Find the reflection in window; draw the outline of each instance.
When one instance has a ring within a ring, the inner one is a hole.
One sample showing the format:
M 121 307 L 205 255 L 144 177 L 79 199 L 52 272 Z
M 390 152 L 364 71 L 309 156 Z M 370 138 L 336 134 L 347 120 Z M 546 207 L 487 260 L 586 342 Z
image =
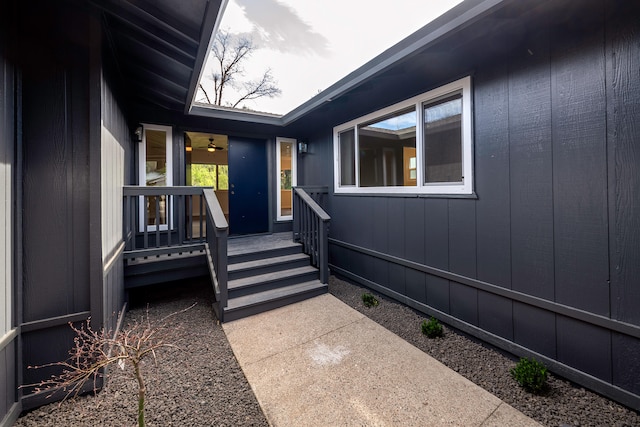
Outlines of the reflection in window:
M 471 77 L 465 77 L 458 80 L 334 127 L 334 152 L 337 162 L 334 172 L 335 193 L 347 194 L 406 194 L 473 195 L 473 142 L 471 92 Z
M 451 98 L 448 98 L 437 103 L 426 104 L 424 110 L 425 183 L 463 182 L 462 162 L 462 96 L 459 94 Z
M 167 186 L 167 132 L 160 130 L 147 129 L 145 132 L 146 155 L 145 162 L 145 182 L 146 186 Z M 167 205 L 166 196 L 150 196 L 146 199 L 147 203 L 147 225 L 153 225 L 158 226 L 167 224 Z
M 382 120 L 358 126 L 359 156 L 359 171 L 360 187 L 376 187 L 416 185 L 416 180 L 411 178 L 411 168 L 407 166 L 412 155 L 415 159 L 416 139 L 416 112 L 414 108 L 408 110 L 404 110 Z
M 340 185 L 347 186 L 351 186 L 355 185 L 355 132 L 353 128 L 340 133 L 338 137 L 339 138 L 340 152 Z

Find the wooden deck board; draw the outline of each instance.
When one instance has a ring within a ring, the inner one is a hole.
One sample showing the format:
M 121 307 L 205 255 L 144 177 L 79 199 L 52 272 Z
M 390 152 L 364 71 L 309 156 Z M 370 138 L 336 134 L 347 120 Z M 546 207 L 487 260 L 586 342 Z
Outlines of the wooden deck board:
M 283 233 L 277 233 L 261 235 L 255 235 L 243 237 L 233 237 L 228 239 L 228 255 L 230 256 L 256 252 L 272 249 L 284 248 L 299 245 L 298 243 L 293 242 L 293 237 L 291 232 L 285 232 Z

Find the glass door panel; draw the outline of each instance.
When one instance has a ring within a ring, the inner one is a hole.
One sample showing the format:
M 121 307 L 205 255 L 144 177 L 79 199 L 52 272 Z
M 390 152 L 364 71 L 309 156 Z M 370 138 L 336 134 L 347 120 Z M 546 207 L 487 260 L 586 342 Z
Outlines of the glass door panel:
M 152 186 L 163 187 L 172 185 L 172 147 L 171 128 L 166 126 L 152 125 L 144 125 L 143 139 L 140 145 L 140 172 L 139 181 L 141 186 Z M 146 225 L 147 231 L 156 231 L 158 226 L 160 230 L 168 230 L 171 221 L 172 201 L 170 197 L 163 196 L 149 196 L 145 198 L 141 197 L 140 227 L 141 231 Z
M 284 138 L 277 138 L 277 168 L 278 174 L 277 179 L 278 183 L 277 202 L 277 220 L 288 220 L 292 219 L 292 190 L 296 183 L 296 140 Z

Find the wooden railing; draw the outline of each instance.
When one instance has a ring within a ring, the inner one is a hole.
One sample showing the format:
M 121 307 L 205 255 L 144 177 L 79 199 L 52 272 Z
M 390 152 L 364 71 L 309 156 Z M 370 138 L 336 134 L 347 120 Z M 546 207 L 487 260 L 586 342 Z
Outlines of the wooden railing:
M 328 269 L 328 237 L 330 217 L 310 195 L 303 188 L 295 187 L 293 193 L 293 232 L 294 240 L 302 243 L 304 252 L 310 256 L 312 265 L 319 269 L 321 283 L 328 283 L 329 270 Z
M 180 186 L 164 187 L 124 186 L 123 190 L 124 202 L 124 215 L 123 228 L 125 244 L 124 259 L 129 260 L 137 258 L 198 251 L 206 253 L 209 270 L 216 297 L 217 309 L 223 310 L 227 303 L 227 247 L 228 225 L 213 189 L 209 188 Z
M 213 190 L 211 189 L 204 189 L 204 196 L 206 207 L 206 249 L 208 264 L 217 304 L 214 305 L 218 319 L 222 319 L 224 309 L 227 305 L 228 297 L 228 291 L 227 284 L 228 272 L 227 268 L 228 264 L 227 252 L 228 224 L 221 207 Z
M 321 208 L 325 209 L 324 206 L 326 205 L 328 196 L 328 186 L 298 186 L 297 188 L 303 189 Z
M 124 204 L 124 219 L 123 223 L 125 244 L 125 253 L 130 258 L 143 254 L 145 256 L 158 255 L 176 252 L 176 248 L 187 250 L 191 247 L 203 249 L 206 235 L 203 187 L 177 186 L 168 187 L 152 186 L 123 186 Z

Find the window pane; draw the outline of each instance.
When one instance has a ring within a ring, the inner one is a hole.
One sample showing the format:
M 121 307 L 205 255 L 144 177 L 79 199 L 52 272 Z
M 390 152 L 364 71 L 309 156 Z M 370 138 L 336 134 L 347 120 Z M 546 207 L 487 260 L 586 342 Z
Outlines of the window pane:
M 355 132 L 353 128 L 339 134 L 340 154 L 340 185 L 347 186 L 351 185 L 351 186 L 355 185 Z
M 148 129 L 145 131 L 146 137 L 146 148 L 145 171 L 146 175 L 145 182 L 147 186 L 167 186 L 167 160 L 166 156 L 167 150 L 167 136 L 165 131 Z M 147 225 L 167 225 L 167 205 L 166 196 L 149 196 L 147 199 Z
M 216 190 L 216 165 L 210 164 L 191 164 L 191 185 L 193 186 L 212 187 Z
M 166 144 L 166 134 L 164 131 L 150 130 L 146 130 L 146 186 L 163 186 L 167 185 L 166 180 L 166 162 L 167 164 L 166 153 L 167 149 Z
M 228 165 L 217 165 L 217 185 L 216 190 L 228 190 L 229 188 L 228 179 L 229 181 L 228 174 Z
M 425 182 L 429 183 L 448 182 L 463 182 L 462 171 L 462 95 L 456 95 L 455 97 L 446 99 L 434 104 L 425 105 L 424 114 Z
M 404 110 L 382 120 L 360 126 L 358 134 L 359 142 L 359 174 L 361 187 L 406 186 L 413 186 L 417 184 L 415 179 L 411 179 L 411 171 L 409 167 L 411 157 L 415 157 L 416 137 L 416 112 L 413 108 L 409 110 Z

